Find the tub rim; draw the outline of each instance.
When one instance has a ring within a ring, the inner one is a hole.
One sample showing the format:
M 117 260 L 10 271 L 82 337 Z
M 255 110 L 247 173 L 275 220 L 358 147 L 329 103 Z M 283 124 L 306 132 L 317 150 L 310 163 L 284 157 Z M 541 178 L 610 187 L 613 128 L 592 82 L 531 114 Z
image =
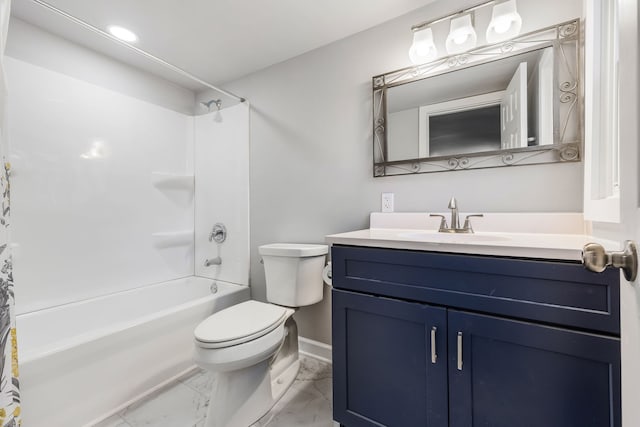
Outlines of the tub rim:
M 33 350 L 20 352 L 19 335 L 18 336 L 18 355 L 19 367 L 28 364 L 50 357 L 84 344 L 92 343 L 116 333 L 128 331 L 172 314 L 183 311 L 210 301 L 222 296 L 241 291 L 246 286 L 224 281 L 197 276 L 186 276 L 186 277 L 165 282 L 161 282 L 150 285 L 98 297 L 94 299 L 89 299 L 70 303 L 76 305 L 82 304 L 88 301 L 100 300 L 124 293 L 130 293 L 145 288 L 153 287 L 165 284 L 169 282 L 195 277 L 214 283 L 223 283 L 234 287 L 223 290 L 219 289 L 214 293 L 171 307 L 132 319 L 116 322 L 104 327 L 99 328 L 67 338 L 56 341 L 53 345 L 46 346 L 44 351 L 37 348 Z M 57 311 L 71 304 L 51 308 Z M 35 311 L 27 314 L 35 314 L 41 311 Z

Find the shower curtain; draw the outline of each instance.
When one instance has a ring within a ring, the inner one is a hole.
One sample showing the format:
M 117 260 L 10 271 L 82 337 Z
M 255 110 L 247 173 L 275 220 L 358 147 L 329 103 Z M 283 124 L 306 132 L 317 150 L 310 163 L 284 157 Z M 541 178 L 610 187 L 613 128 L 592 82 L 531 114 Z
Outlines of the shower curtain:
M 7 87 L 4 69 L 4 57 L 10 14 L 11 0 L 0 0 L 0 165 L 0 313 L 0 427 L 8 426 L 12 427 L 21 425 L 20 416 L 20 401 L 18 375 L 17 344 L 15 323 L 14 294 L 12 271 L 12 262 L 9 242 L 10 223 L 9 219 L 10 207 L 10 169 L 8 144 L 6 126 Z

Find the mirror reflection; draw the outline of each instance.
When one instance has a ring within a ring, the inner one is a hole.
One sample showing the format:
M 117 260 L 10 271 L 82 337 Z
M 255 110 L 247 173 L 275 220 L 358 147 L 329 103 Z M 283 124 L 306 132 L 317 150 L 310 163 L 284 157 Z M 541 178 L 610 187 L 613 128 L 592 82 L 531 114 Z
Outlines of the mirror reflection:
M 441 58 L 432 62 L 373 77 L 374 128 L 374 176 L 559 162 L 579 161 L 582 141 L 582 112 L 579 20 L 573 20 L 520 36 L 506 42 L 484 46 L 465 53 Z
M 553 143 L 553 108 L 543 108 L 553 99 L 553 47 L 542 49 L 510 57 L 403 85 L 390 88 L 387 93 L 388 118 L 387 122 L 388 160 L 392 161 L 431 157 L 448 156 L 533 146 Z

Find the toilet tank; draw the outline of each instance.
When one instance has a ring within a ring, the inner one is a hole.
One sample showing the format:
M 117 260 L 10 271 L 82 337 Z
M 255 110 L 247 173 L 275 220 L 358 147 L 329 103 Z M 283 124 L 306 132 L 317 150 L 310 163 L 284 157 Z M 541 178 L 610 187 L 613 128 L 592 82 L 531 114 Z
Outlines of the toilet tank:
M 266 296 L 268 301 L 275 304 L 291 307 L 299 307 L 314 304 L 322 300 L 323 296 L 323 282 L 322 273 L 325 263 L 325 259 L 328 249 L 327 245 L 278 243 L 259 246 L 259 252 L 264 264 L 266 283 Z

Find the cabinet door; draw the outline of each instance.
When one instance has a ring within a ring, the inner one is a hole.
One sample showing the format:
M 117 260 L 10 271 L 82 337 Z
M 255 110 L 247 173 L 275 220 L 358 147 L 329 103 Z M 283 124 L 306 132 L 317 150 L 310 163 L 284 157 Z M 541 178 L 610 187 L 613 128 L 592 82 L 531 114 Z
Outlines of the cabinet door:
M 446 310 L 425 305 L 338 290 L 334 289 L 332 293 L 334 402 L 334 419 L 349 427 L 369 426 L 428 427 L 444 427 L 448 425 L 447 392 Z M 432 333 L 435 346 L 432 348 Z
M 449 339 L 449 390 L 450 419 L 452 427 L 490 426 L 495 427 L 593 427 L 620 426 L 620 344 L 619 339 L 500 318 L 449 310 L 448 315 Z

